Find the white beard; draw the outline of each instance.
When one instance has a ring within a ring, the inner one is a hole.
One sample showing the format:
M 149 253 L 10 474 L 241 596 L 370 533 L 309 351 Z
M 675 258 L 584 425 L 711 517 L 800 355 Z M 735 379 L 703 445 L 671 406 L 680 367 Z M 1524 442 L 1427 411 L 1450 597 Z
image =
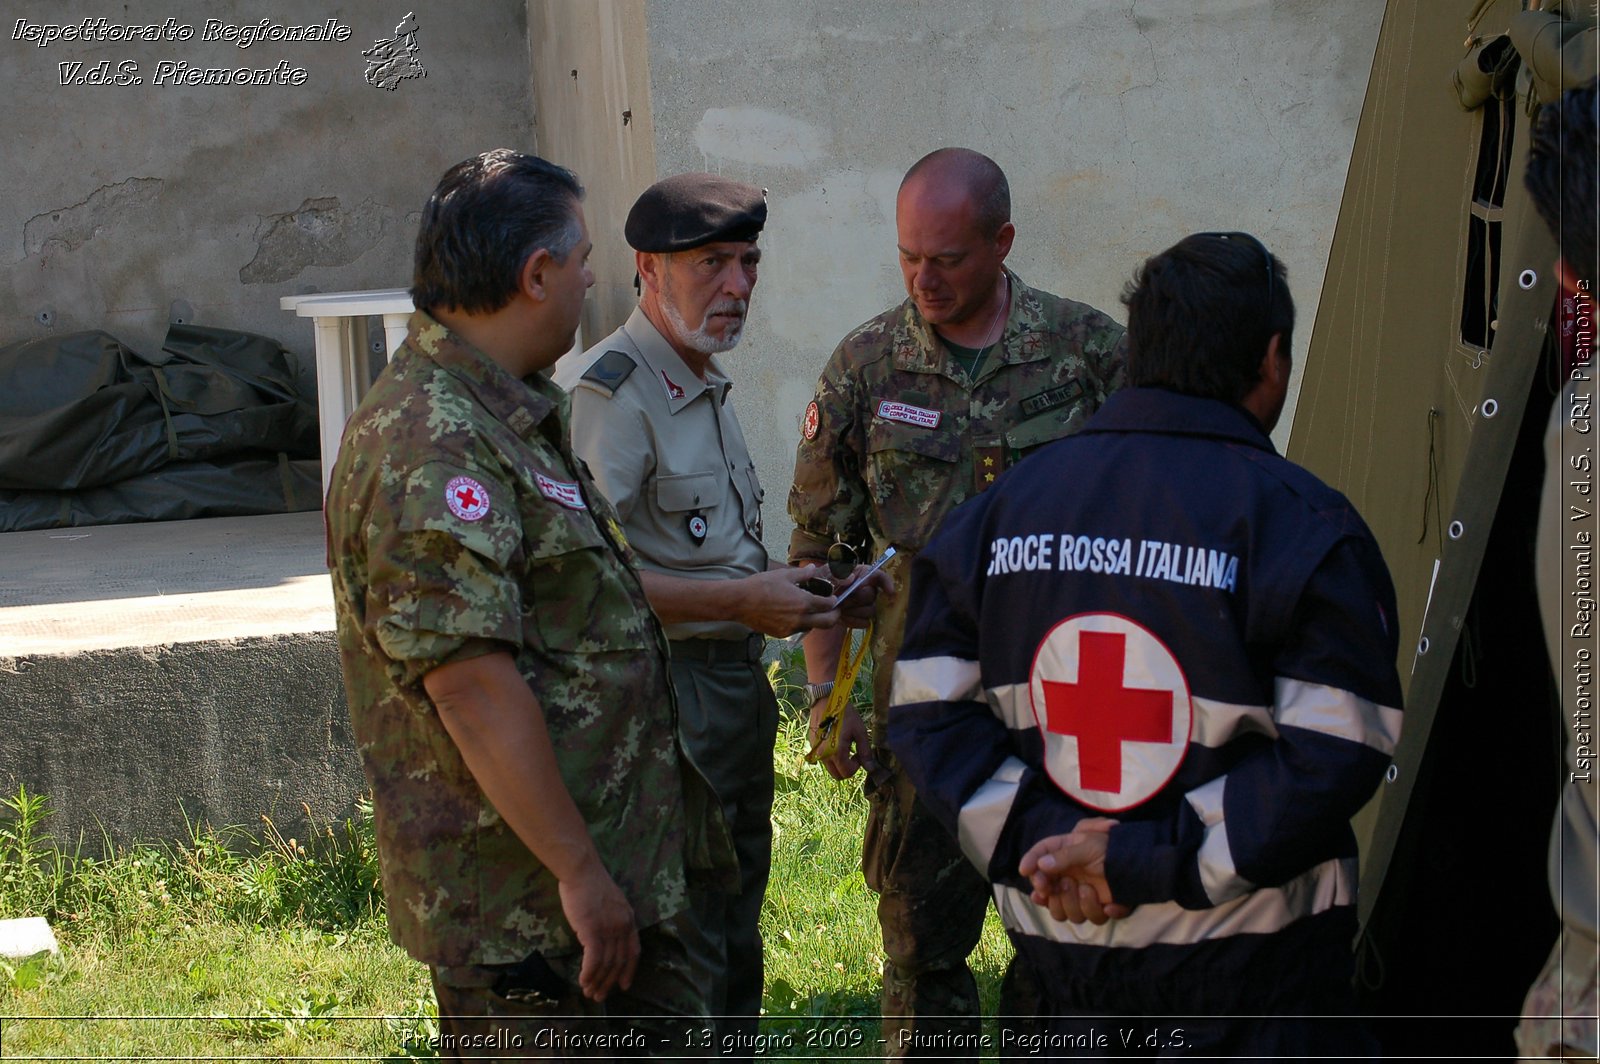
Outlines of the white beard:
M 713 314 L 735 311 L 746 313 L 748 305 L 746 300 L 735 300 L 713 305 L 707 309 L 705 317 L 697 327 L 690 329 L 675 305 L 668 299 L 661 299 L 661 309 L 677 335 L 678 341 L 690 349 L 706 355 L 713 355 L 731 350 L 740 342 L 744 323 L 742 319 L 719 338 L 708 333 L 705 327 L 706 323 Z

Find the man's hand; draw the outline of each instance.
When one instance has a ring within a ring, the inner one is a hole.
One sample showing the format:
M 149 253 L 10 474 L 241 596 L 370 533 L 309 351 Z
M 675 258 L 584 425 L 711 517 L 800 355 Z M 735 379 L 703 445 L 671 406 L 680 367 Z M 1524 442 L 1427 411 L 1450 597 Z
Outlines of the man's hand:
M 881 567 L 840 604 L 841 619 L 846 626 L 852 628 L 864 628 L 872 621 L 877 609 L 877 598 L 880 593 L 893 597 L 897 588 L 892 576 Z M 857 566 L 848 580 L 837 582 L 835 593 L 848 587 L 871 567 L 863 564 Z
M 1022 858 L 1018 871 L 1033 885 L 1032 899 L 1035 904 L 1047 906 L 1056 920 L 1078 923 L 1087 921 L 1097 925 L 1129 915 L 1132 908 L 1115 903 L 1105 875 L 1104 865 L 1110 830 L 1118 822 L 1105 818 L 1089 818 L 1079 822 L 1073 832 L 1041 839 Z
M 839 732 L 836 754 L 822 761 L 825 770 L 836 780 L 847 780 L 862 768 L 871 769 L 876 763 L 872 758 L 867 729 L 854 705 L 847 703 L 838 724 Z M 824 696 L 813 703 L 810 709 L 808 744 L 813 748 L 818 744 L 819 725 L 827 709 L 829 698 Z
M 631 905 L 597 859 L 576 875 L 559 881 L 558 888 L 563 911 L 579 940 L 583 955 L 578 987 L 585 996 L 596 1002 L 603 1002 L 613 988 L 630 989 L 641 950 Z
M 739 620 L 750 628 L 770 636 L 785 637 L 798 631 L 835 627 L 841 618 L 833 597 L 812 594 L 799 586 L 804 581 L 818 575 L 822 568 L 814 565 L 801 567 L 778 567 L 740 579 L 741 605 Z

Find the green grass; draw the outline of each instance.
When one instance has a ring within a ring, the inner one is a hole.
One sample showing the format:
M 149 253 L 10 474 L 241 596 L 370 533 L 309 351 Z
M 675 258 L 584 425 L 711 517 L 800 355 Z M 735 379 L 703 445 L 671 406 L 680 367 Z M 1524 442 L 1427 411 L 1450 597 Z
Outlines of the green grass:
M 104 860 L 62 851 L 48 836 L 48 800 L 21 789 L 0 804 L 0 917 L 45 916 L 60 940 L 60 954 L 0 964 L 0 1050 L 7 1059 L 89 1057 L 120 1059 L 198 1057 L 401 1059 L 428 1055 L 426 1038 L 437 1030 L 427 971 L 388 941 L 369 811 L 345 824 L 323 826 L 306 839 L 285 837 L 267 816 L 255 830 L 194 830 L 187 843 L 120 850 Z M 881 960 L 873 894 L 863 884 L 858 859 L 867 806 L 857 781 L 840 784 L 804 761 L 805 723 L 792 705 L 794 658 L 771 670 L 784 712 L 775 751 L 774 867 L 763 916 L 767 977 L 764 1032 L 795 1043 L 766 1055 L 807 1060 L 821 1055 L 801 1044 L 807 1031 L 860 1031 L 857 1053 L 866 1059 L 877 1054 L 877 997 Z M 972 962 L 990 1013 L 1010 948 L 992 912 Z

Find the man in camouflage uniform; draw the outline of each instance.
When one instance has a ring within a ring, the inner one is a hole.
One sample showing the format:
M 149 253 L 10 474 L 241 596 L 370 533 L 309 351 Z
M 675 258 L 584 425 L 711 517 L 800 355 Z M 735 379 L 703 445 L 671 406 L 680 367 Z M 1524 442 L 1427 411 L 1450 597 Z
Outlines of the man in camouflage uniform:
M 804 416 L 789 507 L 795 526 L 789 557 L 794 564 L 822 557 L 838 541 L 878 554 L 891 545 L 899 552 L 889 566 L 900 591 L 880 609 L 873 634 L 874 684 L 871 738 L 852 709 L 841 727 L 839 753 L 825 765 L 837 780 L 867 770 L 870 811 L 863 852 L 863 874 L 876 893 L 884 947 L 883 1032 L 891 1056 L 907 1056 L 978 1033 L 977 987 L 965 960 L 979 939 L 989 888 L 939 823 L 923 809 L 885 746 L 890 680 L 904 629 L 910 564 L 951 508 L 986 488 L 1009 464 L 1039 446 L 1073 433 L 1123 379 L 1123 329 L 1095 309 L 1030 288 L 1002 265 L 1015 237 L 1006 177 L 991 159 L 966 149 L 946 148 L 928 155 L 908 171 L 899 190 L 895 222 L 908 300 L 857 328 L 834 351 Z M 819 691 L 835 675 L 840 633 L 820 632 L 806 638 L 807 675 Z M 1025 990 L 1009 973 L 1001 1012 L 1027 1012 Z M 826 703 L 819 699 L 812 707 L 813 730 Z
M 705 1014 L 671 918 L 685 907 L 691 865 L 731 872 L 731 851 L 706 788 L 677 746 L 663 632 L 650 611 L 612 510 L 570 452 L 564 394 L 542 374 L 572 343 L 590 273 L 580 188 L 571 173 L 541 160 L 502 149 L 465 161 L 446 173 L 424 210 L 418 241 L 409 336 L 347 425 L 326 508 L 331 570 L 350 714 L 374 804 L 390 931 L 395 941 L 432 968 L 445 1055 L 594 1052 L 607 1057 L 665 1052 L 657 1037 L 681 1039 L 687 1018 Z

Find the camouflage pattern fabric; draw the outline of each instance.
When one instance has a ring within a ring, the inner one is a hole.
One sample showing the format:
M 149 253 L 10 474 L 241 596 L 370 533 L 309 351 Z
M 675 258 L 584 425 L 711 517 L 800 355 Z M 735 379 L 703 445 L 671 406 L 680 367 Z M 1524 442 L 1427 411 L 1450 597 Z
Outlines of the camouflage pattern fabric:
M 576 987 L 582 959 L 579 953 L 531 957 L 517 964 L 433 969 L 433 983 L 439 1008 L 439 1035 L 434 1047 L 443 1058 L 506 1060 L 647 1059 L 695 1060 L 714 1035 L 675 919 L 640 932 L 641 956 L 629 989 L 615 989 L 602 1004 L 589 1000 Z
M 727 834 L 708 788 L 678 748 L 664 634 L 648 606 L 614 513 L 570 452 L 564 394 L 540 374 L 519 381 L 423 312 L 415 314 L 406 341 L 346 426 L 325 513 L 340 648 L 353 731 L 371 787 L 391 936 L 415 958 L 433 965 L 499 964 L 578 948 L 560 907 L 556 881 L 500 818 L 469 772 L 421 685 L 422 676 L 440 665 L 494 651 L 509 650 L 542 708 L 564 781 L 608 870 L 645 928 L 675 914 L 687 904 L 686 863 L 724 878 L 736 874 Z
M 988 486 L 1011 464 L 1038 447 L 1074 433 L 1125 378 L 1124 329 L 1092 307 L 1029 288 L 1008 270 L 1013 300 L 1001 339 L 973 379 L 954 361 L 910 299 L 852 331 L 833 352 L 805 415 L 788 509 L 795 525 L 789 560 L 820 559 L 835 540 L 863 546 L 873 558 L 892 544 L 898 553 L 887 567 L 901 590 L 881 606 L 873 632 L 874 687 L 870 729 L 879 764 L 894 765 L 885 744 L 891 678 L 905 627 L 911 563 L 950 510 Z M 896 771 L 893 784 L 872 795 L 862 861 L 868 884 L 877 892 L 885 954 L 883 1002 L 885 1048 L 893 1058 L 920 1055 L 912 1035 L 964 1034 L 978 1029 L 976 982 L 965 960 L 980 937 L 989 886 L 939 824 L 916 802 L 913 787 Z M 1000 1012 L 1022 1014 L 1031 1006 L 1002 996 Z M 1007 987 L 1028 985 L 1027 978 L 1007 979 Z
M 886 748 L 874 752 L 879 764 L 893 770 L 892 784 L 868 790 L 870 812 L 863 844 L 863 873 L 868 886 L 879 895 L 877 909 L 884 950 L 882 1002 L 884 1050 L 887 1060 L 929 1056 L 928 1046 L 973 1044 L 980 1031 L 978 988 L 966 960 L 978 943 L 991 888 L 944 827 L 916 799 L 914 788 Z M 1003 1015 L 1017 1007 L 1002 998 L 1000 1010 Z M 976 1057 L 976 1052 L 954 1053 L 956 1059 Z
M 887 567 L 902 590 L 885 604 L 874 625 L 874 744 L 882 745 L 894 659 L 903 636 L 911 563 L 947 513 L 1031 450 L 1075 432 L 1125 378 L 1123 328 L 1092 307 L 1028 288 L 1010 271 L 1012 305 L 999 345 L 972 380 L 951 358 L 910 299 L 852 331 L 831 355 L 805 419 L 788 506 L 795 526 L 789 560 L 820 559 L 835 540 L 866 546 L 872 558 L 892 544 L 899 552 Z

